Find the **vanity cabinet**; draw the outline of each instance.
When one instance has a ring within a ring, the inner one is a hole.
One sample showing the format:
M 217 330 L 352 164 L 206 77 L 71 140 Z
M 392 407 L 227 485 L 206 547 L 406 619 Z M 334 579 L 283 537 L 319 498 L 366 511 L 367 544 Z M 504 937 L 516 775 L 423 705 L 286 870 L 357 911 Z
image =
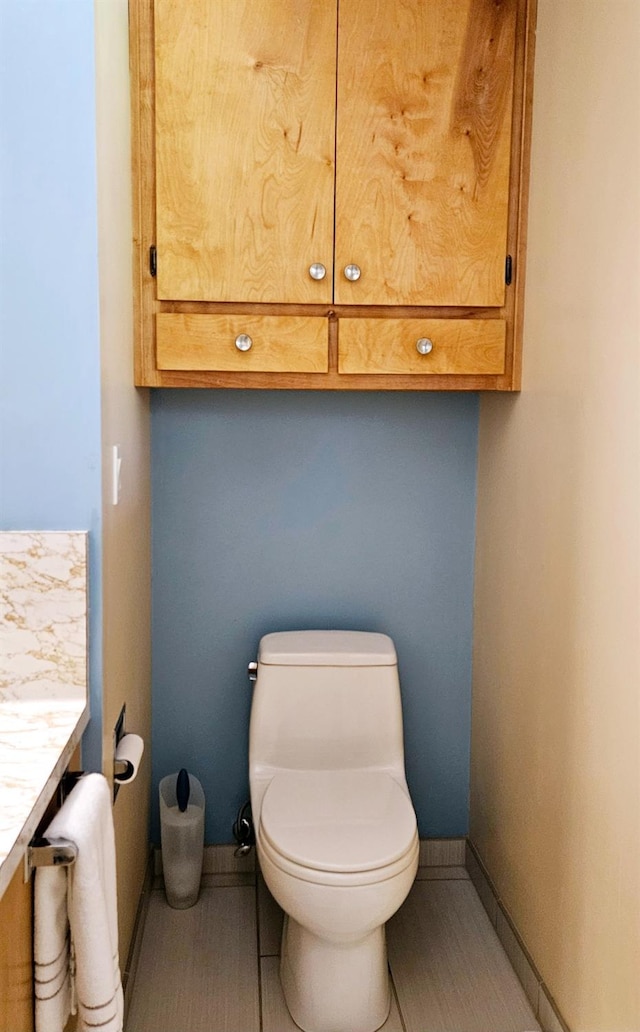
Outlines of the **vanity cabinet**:
M 0 1032 L 33 1032 L 35 1019 L 33 943 L 34 908 L 33 903 L 33 872 L 25 881 L 25 860 L 23 856 L 4 893 L 0 895 Z M 57 792 L 49 802 L 37 831 L 38 836 L 43 833 L 59 806 Z M 75 750 L 70 766 L 76 770 L 79 766 L 79 750 Z M 75 1020 L 70 1020 L 63 1032 L 71 1032 L 75 1027 Z
M 33 980 L 33 911 L 31 882 L 24 883 L 23 868 L 21 864 L 0 901 L 0 1032 L 33 1032 L 34 1024 Z
M 308 387 L 318 389 L 516 389 L 518 385 L 533 7 L 532 0 L 265 0 L 257 5 L 245 0 L 131 0 L 136 256 L 136 383 L 151 386 Z

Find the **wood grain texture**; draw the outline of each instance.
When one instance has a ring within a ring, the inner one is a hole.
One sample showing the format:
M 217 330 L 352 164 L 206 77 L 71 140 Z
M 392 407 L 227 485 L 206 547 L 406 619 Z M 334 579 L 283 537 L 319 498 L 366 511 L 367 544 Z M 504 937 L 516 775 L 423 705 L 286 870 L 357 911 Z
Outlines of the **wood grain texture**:
M 155 1 L 156 154 L 158 297 L 171 298 L 289 302 L 330 300 L 332 288 L 336 0 L 233 0 Z M 313 281 L 307 271 L 313 262 L 323 263 L 329 272 L 323 281 Z
M 222 370 L 246 372 L 290 371 L 295 372 L 320 373 L 328 371 L 328 341 L 327 320 L 315 317 L 229 315 L 225 316 L 202 315 L 160 314 L 156 317 L 157 325 L 157 363 L 159 369 L 180 370 Z M 246 334 L 252 338 L 253 343 L 249 351 L 242 352 L 235 346 L 236 336 Z
M 343 0 L 339 10 L 338 103 L 336 176 L 336 302 L 350 303 L 501 306 L 503 302 L 508 208 L 516 0 L 392 0 Z M 350 262 L 362 266 L 361 280 L 349 284 L 341 270 Z
M 509 326 L 507 345 L 507 371 L 510 377 L 512 390 L 519 391 L 521 387 L 527 238 L 531 150 L 537 6 L 537 0 L 528 0 L 527 4 L 520 4 L 518 14 L 516 65 L 514 83 L 514 93 L 520 103 L 514 113 L 512 148 L 512 180 L 509 222 L 509 247 L 515 259 L 514 282 L 508 292 L 506 314 Z
M 159 370 L 157 374 L 157 386 L 165 388 L 224 388 L 258 390 L 318 390 L 341 391 L 509 391 L 510 381 L 506 374 L 500 375 L 478 374 L 474 375 L 454 374 L 341 374 L 336 370 L 323 373 L 267 372 L 248 372 L 205 370 Z
M 347 304 L 333 306 L 337 314 L 426 317 L 484 318 L 491 307 L 507 324 L 505 371 L 499 375 L 471 375 L 337 374 L 336 324 L 330 336 L 330 368 L 327 374 L 232 372 L 205 370 L 159 370 L 156 365 L 155 328 L 156 313 L 163 311 L 183 311 L 217 313 L 231 308 L 257 314 L 327 315 L 332 303 L 317 298 L 288 306 L 278 303 L 220 304 L 216 302 L 156 300 L 156 280 L 149 275 L 148 259 L 149 247 L 156 242 L 154 82 L 154 0 L 130 0 L 134 176 L 135 350 L 135 384 L 147 387 L 363 390 L 476 390 L 499 391 L 519 389 L 520 381 L 526 230 L 526 215 L 536 0 L 515 0 L 517 8 L 516 52 L 513 100 L 509 215 L 506 251 L 514 255 L 514 283 L 505 292 L 504 306 L 476 306 L 472 301 L 450 305 L 430 304 L 425 292 L 418 290 L 394 313 L 395 296 L 385 309 L 380 306 L 383 295 L 365 299 L 366 305 L 354 305 L 352 296 L 346 298 Z M 462 0 L 451 8 L 467 10 L 470 0 Z M 373 14 L 383 0 L 364 5 Z M 348 100 L 356 113 L 356 87 Z M 390 34 L 395 23 L 391 18 L 387 26 Z M 498 275 L 502 283 L 502 256 Z M 450 81 L 452 103 L 455 83 Z M 343 9 L 354 0 L 343 0 Z M 342 286 L 353 292 L 345 280 Z
M 503 372 L 506 328 L 502 320 L 396 320 L 342 319 L 339 326 L 339 373 L 365 373 L 429 375 L 438 374 L 495 375 Z M 433 344 L 433 350 L 425 355 L 418 352 L 416 345 L 418 338 L 429 338 Z
M 31 881 L 24 885 L 22 864 L 20 865 L 0 902 L 0 1032 L 32 1032 L 34 1025 L 32 942 L 32 888 Z
M 133 223 L 134 377 L 135 385 L 158 386 L 159 380 L 155 364 L 155 336 L 156 280 L 150 275 L 149 260 L 149 249 L 156 241 L 155 197 L 155 90 L 153 24 L 153 0 L 129 0 L 129 41 L 130 45 Z

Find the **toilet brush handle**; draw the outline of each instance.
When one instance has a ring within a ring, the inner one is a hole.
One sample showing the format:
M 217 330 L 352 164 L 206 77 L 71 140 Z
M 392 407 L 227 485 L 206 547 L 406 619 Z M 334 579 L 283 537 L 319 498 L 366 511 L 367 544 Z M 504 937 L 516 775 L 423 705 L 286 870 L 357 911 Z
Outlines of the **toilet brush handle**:
M 182 768 L 178 773 L 176 785 L 176 793 L 177 801 L 180 812 L 185 812 L 187 808 L 190 794 L 190 782 L 188 773 L 186 769 Z

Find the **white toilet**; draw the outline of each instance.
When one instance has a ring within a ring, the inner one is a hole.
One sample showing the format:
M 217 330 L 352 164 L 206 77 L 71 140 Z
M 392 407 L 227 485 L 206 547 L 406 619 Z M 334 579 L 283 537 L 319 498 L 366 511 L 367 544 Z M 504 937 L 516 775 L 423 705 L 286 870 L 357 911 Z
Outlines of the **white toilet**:
M 373 633 L 333 631 L 296 631 L 266 635 L 260 643 L 250 726 L 250 789 L 258 858 L 267 885 L 285 913 L 280 970 L 285 1000 L 295 1022 L 306 1032 L 373 1032 L 385 1022 L 391 1005 L 384 925 L 406 898 L 417 872 L 419 845 L 416 821 L 405 778 L 400 692 L 395 649 L 390 637 Z

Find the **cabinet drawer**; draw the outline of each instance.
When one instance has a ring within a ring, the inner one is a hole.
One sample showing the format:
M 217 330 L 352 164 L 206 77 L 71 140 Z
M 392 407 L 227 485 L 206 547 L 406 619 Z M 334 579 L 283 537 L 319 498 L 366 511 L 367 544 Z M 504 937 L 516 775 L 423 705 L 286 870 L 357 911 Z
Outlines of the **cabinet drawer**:
M 369 319 L 343 318 L 339 324 L 339 372 L 347 374 L 451 374 L 498 375 L 504 373 L 506 325 L 502 320 L 386 319 Z M 419 347 L 427 352 L 422 354 Z
M 328 322 L 322 317 L 220 315 L 160 313 L 156 315 L 156 353 L 158 369 L 170 371 L 301 372 L 322 373 L 328 371 Z M 241 350 L 239 344 L 249 349 Z

